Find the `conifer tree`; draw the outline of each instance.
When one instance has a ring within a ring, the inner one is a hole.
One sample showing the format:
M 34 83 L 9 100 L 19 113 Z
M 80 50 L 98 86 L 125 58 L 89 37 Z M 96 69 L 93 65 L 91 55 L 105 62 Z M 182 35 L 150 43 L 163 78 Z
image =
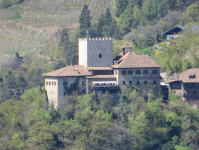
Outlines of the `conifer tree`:
M 92 18 L 91 17 L 89 13 L 89 10 L 87 5 L 84 5 L 82 10 L 81 13 L 79 20 L 80 28 L 80 33 L 79 37 L 85 37 L 86 36 L 86 32 L 90 27 L 90 22 Z
M 116 15 L 117 17 L 121 16 L 119 15 L 123 13 L 126 8 L 126 7 L 128 4 L 129 0 L 116 0 Z

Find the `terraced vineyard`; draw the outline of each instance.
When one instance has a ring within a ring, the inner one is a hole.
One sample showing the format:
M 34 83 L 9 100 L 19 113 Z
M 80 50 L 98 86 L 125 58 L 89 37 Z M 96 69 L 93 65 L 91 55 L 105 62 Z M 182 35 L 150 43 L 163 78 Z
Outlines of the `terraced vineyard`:
M 105 12 L 108 7 L 114 16 L 115 0 L 26 0 L 19 5 L 14 6 L 5 10 L 0 10 L 0 45 L 2 45 L 0 49 L 0 57 L 5 57 L 5 55 L 12 55 L 16 52 L 18 52 L 22 55 L 42 55 L 47 57 L 51 56 L 53 52 L 58 46 L 59 39 L 58 34 L 61 30 L 64 27 L 72 29 L 78 25 L 79 17 L 81 13 L 81 10 L 84 4 L 88 4 L 90 11 L 90 15 L 92 16 L 92 20 L 97 20 L 100 15 Z

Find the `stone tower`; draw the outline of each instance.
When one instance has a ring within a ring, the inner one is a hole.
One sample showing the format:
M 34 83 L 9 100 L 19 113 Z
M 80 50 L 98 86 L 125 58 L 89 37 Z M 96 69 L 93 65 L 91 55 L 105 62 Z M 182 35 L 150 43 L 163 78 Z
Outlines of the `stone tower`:
M 109 67 L 113 65 L 113 46 L 112 41 L 114 40 L 110 37 L 103 37 L 101 38 L 79 38 L 78 43 L 79 48 L 78 49 L 79 55 L 79 65 L 83 65 L 86 67 Z

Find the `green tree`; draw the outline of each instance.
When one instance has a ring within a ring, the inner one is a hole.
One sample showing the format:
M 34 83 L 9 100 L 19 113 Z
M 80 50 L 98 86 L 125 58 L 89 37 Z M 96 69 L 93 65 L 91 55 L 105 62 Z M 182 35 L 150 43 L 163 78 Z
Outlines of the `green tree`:
M 90 28 L 91 24 L 92 23 L 90 23 L 92 18 L 91 17 L 89 13 L 89 10 L 87 5 L 84 5 L 82 10 L 81 13 L 79 20 L 80 28 L 80 32 L 79 37 L 85 37 L 86 35 L 86 31 Z
M 129 0 L 116 0 L 116 16 L 118 17 L 123 13 L 126 8 L 126 7 L 128 4 Z

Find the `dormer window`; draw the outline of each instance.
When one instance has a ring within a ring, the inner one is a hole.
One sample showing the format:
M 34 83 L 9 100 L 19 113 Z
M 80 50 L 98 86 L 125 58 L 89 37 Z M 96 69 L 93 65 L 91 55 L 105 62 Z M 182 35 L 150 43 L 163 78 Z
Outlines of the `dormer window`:
M 193 75 L 189 75 L 189 78 L 195 78 L 195 74 Z

